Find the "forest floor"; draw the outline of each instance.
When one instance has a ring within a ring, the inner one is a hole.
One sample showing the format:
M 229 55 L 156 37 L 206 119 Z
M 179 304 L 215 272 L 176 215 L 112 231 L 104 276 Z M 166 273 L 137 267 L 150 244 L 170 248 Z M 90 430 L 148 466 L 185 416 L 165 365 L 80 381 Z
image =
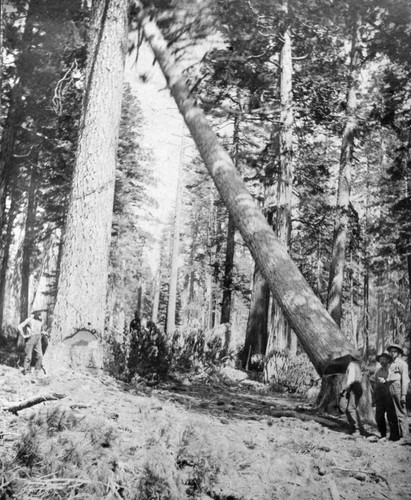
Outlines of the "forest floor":
M 379 441 L 375 429 L 367 426 L 367 437 L 355 438 L 348 435 L 344 418 L 315 414 L 304 399 L 270 392 L 260 383 L 239 380 L 238 372 L 224 377 L 199 377 L 166 384 L 151 388 L 143 384 L 124 384 L 102 373 L 81 373 L 69 371 L 54 379 L 47 376 L 37 380 L 22 375 L 18 369 L 0 364 L 0 459 L 1 468 L 0 499 L 108 498 L 148 500 L 153 499 L 247 500 L 296 499 L 304 500 L 339 499 L 411 499 L 411 446 Z M 14 413 L 6 409 L 12 404 L 37 396 L 56 393 L 65 397 L 54 401 L 47 401 Z

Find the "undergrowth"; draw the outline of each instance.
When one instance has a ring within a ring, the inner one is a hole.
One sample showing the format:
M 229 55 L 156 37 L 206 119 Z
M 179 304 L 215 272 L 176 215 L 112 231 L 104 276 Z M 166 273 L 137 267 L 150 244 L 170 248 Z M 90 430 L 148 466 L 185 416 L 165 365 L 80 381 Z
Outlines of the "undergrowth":
M 113 334 L 108 338 L 106 351 L 105 368 L 110 374 L 122 380 L 129 382 L 140 377 L 151 383 L 155 383 L 166 378 L 171 372 L 185 373 L 194 372 L 202 369 L 206 366 L 222 364 L 227 357 L 228 353 L 221 338 L 214 336 L 207 340 L 204 332 L 198 329 L 192 329 L 188 331 L 176 331 L 172 338 L 169 338 L 152 323 L 148 321 L 147 328 L 140 325 L 132 331 L 125 330 L 120 340 L 116 340 L 117 336 Z
M 24 500 L 80 499 L 169 500 L 199 499 L 202 492 L 210 490 L 215 483 L 220 470 L 219 464 L 221 453 L 209 439 L 191 424 L 183 425 L 181 432 L 176 434 L 172 422 L 159 424 L 147 416 L 147 429 L 140 439 L 145 451 L 144 455 L 132 457 L 125 463 L 120 461 L 118 457 L 124 457 L 124 442 L 120 442 L 117 431 L 110 425 L 94 418 L 80 417 L 73 412 L 56 407 L 41 410 L 29 418 L 22 433 L 7 456 L 0 453 L 0 498 Z

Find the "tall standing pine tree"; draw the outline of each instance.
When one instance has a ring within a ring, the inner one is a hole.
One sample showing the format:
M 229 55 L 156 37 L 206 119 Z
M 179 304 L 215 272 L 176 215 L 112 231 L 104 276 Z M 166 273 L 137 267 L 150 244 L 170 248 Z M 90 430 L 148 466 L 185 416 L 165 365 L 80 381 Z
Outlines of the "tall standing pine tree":
M 54 313 L 52 342 L 56 344 L 77 330 L 83 328 L 94 330 L 101 336 L 104 327 L 109 253 L 112 219 L 117 145 L 120 117 L 125 53 L 127 0 L 106 0 L 93 3 L 93 14 L 90 32 L 91 36 L 86 76 L 86 86 L 83 104 L 83 110 L 72 190 L 65 231 L 57 300 Z

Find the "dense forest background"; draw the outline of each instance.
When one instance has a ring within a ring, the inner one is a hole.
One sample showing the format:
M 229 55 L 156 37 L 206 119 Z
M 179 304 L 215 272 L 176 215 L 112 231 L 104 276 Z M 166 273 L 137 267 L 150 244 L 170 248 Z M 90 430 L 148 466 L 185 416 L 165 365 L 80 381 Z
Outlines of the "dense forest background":
M 142 11 L 161 28 L 168 50 L 183 68 L 182 76 L 196 105 L 200 106 L 277 237 L 349 343 L 370 360 L 392 341 L 403 345 L 410 341 L 411 231 L 411 89 L 410 85 L 411 5 L 407 0 L 281 0 L 273 2 L 233 0 L 136 2 L 127 8 L 126 1 L 84 2 L 77 1 L 11 0 L 2 4 L 2 74 L 0 194 L 0 340 L 3 345 L 16 342 L 16 327 L 32 310 L 41 309 L 54 342 L 86 327 L 117 352 L 124 344 L 131 353 L 129 323 L 137 313 L 151 344 L 161 353 L 165 343 L 177 359 L 183 349 L 200 350 L 202 343 L 226 356 L 238 357 L 244 368 L 257 360 L 265 366 L 267 380 L 278 375 L 278 358 L 304 356 L 302 348 L 259 267 L 255 265 L 234 220 L 209 176 L 171 97 L 144 36 Z M 116 152 L 114 192 L 103 199 L 112 181 L 104 162 Z M 126 36 L 128 41 L 126 81 L 121 76 Z M 112 79 L 101 76 L 107 67 Z

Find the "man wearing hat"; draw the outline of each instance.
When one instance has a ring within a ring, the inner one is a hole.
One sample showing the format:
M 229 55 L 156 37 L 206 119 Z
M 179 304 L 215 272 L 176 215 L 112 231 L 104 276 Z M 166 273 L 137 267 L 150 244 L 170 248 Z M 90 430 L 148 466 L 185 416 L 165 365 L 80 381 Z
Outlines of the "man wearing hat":
M 392 417 L 396 425 L 394 425 L 390 436 L 390 440 L 404 442 L 408 436 L 408 428 L 406 408 L 406 396 L 408 389 L 409 381 L 408 364 L 400 358 L 404 353 L 402 347 L 397 344 L 390 344 L 387 349 L 393 360 L 389 366 L 387 382 L 393 405 L 393 413 Z
M 389 373 L 389 366 L 393 359 L 389 353 L 382 353 L 376 357 L 376 361 L 380 363 L 381 367 L 375 372 L 375 396 L 376 414 L 375 416 L 378 429 L 382 440 L 386 439 L 387 430 L 386 425 L 386 415 L 387 417 L 390 429 L 390 435 L 394 434 L 397 424 L 397 420 L 387 381 Z

